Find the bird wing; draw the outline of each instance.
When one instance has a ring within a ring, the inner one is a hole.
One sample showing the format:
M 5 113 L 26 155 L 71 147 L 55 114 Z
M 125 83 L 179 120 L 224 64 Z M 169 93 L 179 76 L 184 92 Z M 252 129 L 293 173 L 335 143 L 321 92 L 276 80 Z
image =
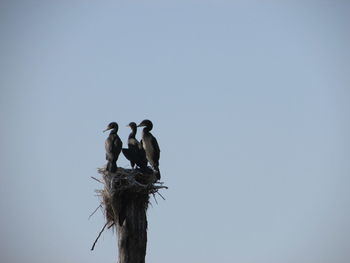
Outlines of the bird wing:
M 113 158 L 113 136 L 110 135 L 105 141 L 106 158 L 108 160 L 112 160 Z
M 151 142 L 154 150 L 153 151 L 154 156 L 156 160 L 159 160 L 160 156 L 160 149 L 157 141 L 155 137 L 152 137 L 152 138 Z
M 114 143 L 113 147 L 114 145 L 114 150 L 116 151 L 117 155 L 119 155 L 121 151 L 122 147 L 122 142 L 120 138 L 118 137 L 120 136 L 116 136 L 115 141 L 114 139 Z
M 105 141 L 105 149 L 107 153 L 108 153 L 112 152 L 113 148 L 113 139 L 114 139 L 112 135 L 110 135 Z
M 148 162 L 146 157 L 146 153 L 143 147 L 143 142 L 141 138 L 139 145 L 138 146 L 137 154 L 138 158 L 137 165 L 142 168 L 145 167 L 147 167 L 147 162 Z

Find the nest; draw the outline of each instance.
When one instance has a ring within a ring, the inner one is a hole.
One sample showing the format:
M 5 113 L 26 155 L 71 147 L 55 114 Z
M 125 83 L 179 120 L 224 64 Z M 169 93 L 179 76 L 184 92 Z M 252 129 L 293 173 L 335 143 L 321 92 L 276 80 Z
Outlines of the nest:
M 102 176 L 102 181 L 93 177 L 92 178 L 103 184 L 104 188 L 96 191 L 100 197 L 101 202 L 99 207 L 95 210 L 93 214 L 101 207 L 105 216 L 106 222 L 95 242 L 91 250 L 93 250 L 96 243 L 101 234 L 107 226 L 110 228 L 114 226 L 117 227 L 121 227 L 126 221 L 128 211 L 131 204 L 136 204 L 139 209 L 147 210 L 151 194 L 156 201 L 155 195 L 157 194 L 164 199 L 164 197 L 159 193 L 159 189 L 167 189 L 162 182 L 157 182 L 157 174 L 152 169 L 148 168 L 146 170 L 132 169 L 126 169 L 118 167 L 116 172 L 112 173 L 103 168 L 98 169 L 98 171 Z

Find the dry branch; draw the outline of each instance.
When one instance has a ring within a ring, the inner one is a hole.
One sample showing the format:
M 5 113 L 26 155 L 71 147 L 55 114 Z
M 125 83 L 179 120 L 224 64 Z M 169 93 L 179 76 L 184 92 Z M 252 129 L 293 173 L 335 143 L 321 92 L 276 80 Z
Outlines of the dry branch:
M 90 219 L 97 211 L 101 206 L 102 208 L 102 204 L 100 204 L 90 215 L 88 219 Z
M 99 233 L 95 241 L 94 241 L 93 245 L 91 249 L 91 251 L 93 251 L 96 244 L 101 235 L 105 228 L 108 224 L 107 222 L 103 227 L 101 231 Z

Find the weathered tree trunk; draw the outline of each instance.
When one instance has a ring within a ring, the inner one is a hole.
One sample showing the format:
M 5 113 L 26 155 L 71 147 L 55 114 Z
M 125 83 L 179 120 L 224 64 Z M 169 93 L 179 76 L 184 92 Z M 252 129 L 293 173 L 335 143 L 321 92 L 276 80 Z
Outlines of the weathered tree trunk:
M 136 194 L 128 194 L 128 196 L 123 197 L 123 201 L 125 206 L 126 216 L 125 220 L 122 226 L 118 225 L 117 230 L 118 237 L 119 263 L 145 263 L 146 250 L 147 240 L 147 220 L 146 213 L 148 201 L 148 194 L 134 193 Z
M 125 169 L 119 167 L 115 173 L 112 173 L 103 168 L 99 169 L 99 173 L 103 175 L 103 180 L 101 181 L 104 185 L 104 189 L 98 191 L 102 198 L 101 205 L 104 209 L 104 213 L 107 221 L 105 225 L 96 240 L 91 250 L 93 250 L 96 243 L 99 237 L 105 228 L 115 226 L 117 231 L 119 256 L 118 263 L 145 263 L 147 239 L 147 220 L 146 213 L 149 201 L 149 196 L 157 193 L 162 197 L 158 190 L 168 188 L 161 183 L 157 181 L 157 174 L 153 170 L 149 168 L 145 171 L 130 169 Z

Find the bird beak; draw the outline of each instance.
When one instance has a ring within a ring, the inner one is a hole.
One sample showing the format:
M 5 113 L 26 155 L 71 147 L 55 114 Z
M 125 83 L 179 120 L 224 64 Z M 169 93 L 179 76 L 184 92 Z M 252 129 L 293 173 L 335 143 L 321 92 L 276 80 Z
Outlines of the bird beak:
M 102 131 L 105 132 L 111 129 L 112 128 L 108 128 L 104 130 Z
M 140 124 L 138 125 L 136 126 L 138 127 L 143 127 L 145 125 Z

